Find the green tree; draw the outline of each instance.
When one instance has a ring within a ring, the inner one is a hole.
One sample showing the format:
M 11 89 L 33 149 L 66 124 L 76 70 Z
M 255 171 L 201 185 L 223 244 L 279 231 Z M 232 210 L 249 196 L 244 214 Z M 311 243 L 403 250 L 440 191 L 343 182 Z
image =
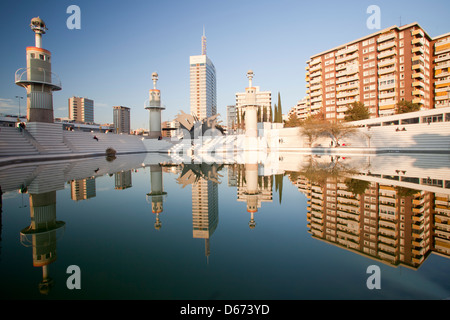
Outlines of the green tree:
M 274 115 L 273 123 L 278 123 L 278 111 L 277 104 L 275 104 L 274 107 L 274 112 L 273 117 Z
M 412 102 L 413 101 L 401 100 L 396 105 L 396 113 L 398 114 L 402 114 L 411 112 L 420 111 L 420 105 Z
M 370 115 L 369 110 L 366 106 L 365 108 L 365 104 L 358 101 L 350 104 L 345 112 L 345 116 L 344 120 L 347 121 L 356 121 L 360 120 L 369 119 Z
M 277 121 L 278 123 L 282 123 L 283 122 L 282 117 L 282 112 L 281 97 L 279 91 L 278 94 L 277 117 Z

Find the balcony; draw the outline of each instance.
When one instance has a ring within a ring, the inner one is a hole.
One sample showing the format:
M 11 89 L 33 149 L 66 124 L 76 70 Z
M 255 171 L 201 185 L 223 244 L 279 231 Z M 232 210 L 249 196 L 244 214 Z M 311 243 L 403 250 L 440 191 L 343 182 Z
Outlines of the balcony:
M 316 71 L 318 71 L 322 69 L 322 68 L 321 64 L 317 64 L 319 65 L 310 68 L 309 71 L 312 73 Z
M 416 30 L 413 30 L 411 34 L 413 35 L 411 36 L 419 36 L 424 37 L 424 33 L 423 30 L 419 29 L 414 29 Z
M 418 46 L 416 47 L 412 47 L 414 48 L 410 51 L 413 53 L 418 54 L 423 54 L 424 52 L 424 50 L 422 46 Z
M 394 32 L 390 32 L 390 33 L 382 35 L 378 38 L 377 42 L 379 43 L 390 40 L 395 39 L 397 38 L 397 34 Z
M 359 76 L 357 75 L 349 77 L 347 77 L 338 79 L 336 82 L 336 84 L 340 84 L 342 83 L 354 81 L 359 79 Z
M 336 59 L 336 64 L 355 59 L 359 57 L 359 54 L 357 53 L 353 53 L 355 54 L 347 55 L 347 56 Z
M 435 75 L 436 78 L 440 78 L 449 76 L 450 74 L 450 72 L 442 72 L 440 73 Z
M 424 72 L 425 70 L 424 66 L 420 64 L 415 64 L 413 65 L 412 66 L 412 70 L 417 71 L 419 71 Z
M 423 96 L 423 97 L 425 96 L 425 92 L 422 90 L 413 90 L 412 95 L 415 96 Z
M 50 87 L 50 90 L 54 91 L 58 91 L 62 89 L 61 82 L 59 78 L 55 73 L 46 71 L 44 68 L 39 68 L 22 68 L 17 70 L 15 74 L 15 82 L 17 85 L 25 87 L 32 84 L 41 84 Z
M 378 67 L 384 67 L 390 65 L 392 65 L 396 63 L 396 59 L 394 58 L 390 59 L 385 59 L 378 62 Z
M 450 66 L 450 61 L 446 61 L 448 62 L 441 63 L 435 66 L 435 70 L 441 70 L 443 68 L 449 68 Z
M 441 55 L 435 59 L 435 63 L 436 63 L 449 60 L 450 58 L 450 53 L 445 54 Z
M 435 85 L 440 86 L 450 85 L 450 78 L 446 78 L 448 79 L 440 79 L 435 82 Z
M 386 93 L 380 93 L 379 95 L 379 99 L 394 98 L 394 100 L 397 96 L 397 93 L 395 92 L 388 92 Z
M 387 50 L 385 49 L 396 47 L 397 45 L 396 41 L 389 41 L 391 42 L 387 42 L 382 44 L 378 46 L 377 50 L 380 51 Z
M 397 71 L 397 67 L 395 66 L 391 67 L 378 69 L 378 75 L 383 75 L 395 72 Z
M 425 84 L 423 82 L 419 81 L 414 81 L 412 84 L 413 87 L 420 87 L 424 88 L 425 86 Z
M 425 43 L 424 39 L 422 38 L 416 38 L 412 40 L 411 43 L 413 45 L 422 45 L 422 47 Z
M 314 65 L 316 65 L 320 63 L 321 63 L 321 59 L 319 56 L 318 58 L 312 59 L 309 64 L 310 67 Z
M 448 44 L 450 44 L 450 37 L 442 40 L 439 40 L 439 41 L 435 43 L 435 48 Z
M 417 72 L 415 73 L 413 73 L 412 78 L 415 79 L 424 79 L 425 77 L 423 73 Z
M 345 70 L 346 68 L 346 64 L 344 63 L 337 65 L 335 69 L 336 71 Z
M 392 50 L 387 50 L 382 52 L 378 54 L 378 59 L 380 59 L 388 57 L 395 55 L 397 55 L 398 51 L 395 49 L 390 49 Z
M 416 104 L 423 104 L 421 105 L 425 104 L 425 100 L 421 98 L 414 98 L 412 102 Z

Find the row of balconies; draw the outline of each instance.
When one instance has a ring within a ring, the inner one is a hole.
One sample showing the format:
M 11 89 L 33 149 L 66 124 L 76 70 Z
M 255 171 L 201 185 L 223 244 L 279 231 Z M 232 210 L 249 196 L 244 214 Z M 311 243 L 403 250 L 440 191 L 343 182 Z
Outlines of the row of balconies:
M 392 59 L 388 59 L 380 60 L 378 63 L 378 67 L 382 67 L 395 64 L 396 63 L 396 59 L 394 58 L 390 58 Z
M 336 84 L 340 84 L 353 81 L 359 80 L 359 75 L 356 75 L 348 77 L 338 79 L 337 81 L 336 79 Z
M 449 60 L 450 58 L 450 53 L 446 53 L 448 54 L 439 55 L 435 60 L 435 64 L 436 63 Z
M 448 37 L 448 38 L 440 40 L 435 43 L 435 48 L 436 48 L 443 45 L 448 44 L 450 44 L 450 37 Z
M 359 90 L 353 90 L 351 91 L 346 91 L 340 92 L 335 96 L 338 98 L 343 98 L 351 96 L 359 95 Z
M 398 51 L 395 49 L 390 49 L 392 50 L 388 50 L 382 51 L 382 52 L 378 54 L 378 59 L 380 59 L 395 55 L 397 55 Z
M 342 91 L 352 89 L 359 88 L 359 81 L 355 81 L 344 85 L 340 85 L 336 87 L 336 91 Z
M 377 40 L 377 43 L 379 43 L 389 40 L 395 39 L 397 38 L 397 34 L 395 32 L 391 32 L 380 36 Z
M 378 69 L 378 75 L 383 75 L 395 72 L 397 71 L 397 67 L 395 64 L 394 66 L 385 68 Z
M 359 97 L 358 99 L 356 98 L 352 98 L 354 99 L 346 99 L 338 100 L 336 103 L 336 105 L 340 106 L 349 104 L 359 101 Z M 340 112 L 339 109 L 336 111 Z M 345 109 L 347 109 L 346 107 Z
M 441 78 L 445 77 L 450 76 L 450 72 L 441 72 L 441 73 L 434 76 L 437 78 Z
M 356 59 L 360 56 L 359 55 L 358 53 L 353 53 L 355 54 L 348 55 L 344 57 L 338 58 L 336 60 L 336 64 L 337 64 L 348 61 L 355 59 Z
M 395 41 L 389 41 L 391 42 L 387 42 L 382 44 L 377 47 L 378 52 L 379 51 L 382 51 L 387 49 L 392 48 L 397 46 L 397 42 Z
M 447 62 L 439 63 L 439 64 L 435 66 L 435 70 L 439 70 L 443 68 L 449 68 L 450 66 L 450 57 L 449 60 L 445 61 Z

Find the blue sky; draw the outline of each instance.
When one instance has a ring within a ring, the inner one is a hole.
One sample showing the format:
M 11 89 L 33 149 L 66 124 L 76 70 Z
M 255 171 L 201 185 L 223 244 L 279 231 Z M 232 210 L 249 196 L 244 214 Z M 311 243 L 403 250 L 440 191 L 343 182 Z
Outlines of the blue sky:
M 34 36 L 29 27 L 30 19 L 39 15 L 46 23 L 49 30 L 43 37 L 43 47 L 52 52 L 52 71 L 59 75 L 63 89 L 53 94 L 55 117 L 68 117 L 67 99 L 74 95 L 94 99 L 96 123 L 112 123 L 112 105 L 123 105 L 131 108 L 132 129 L 148 127 L 148 113 L 143 106 L 152 85 L 151 72 L 159 72 L 158 84 L 166 110 L 162 114 L 163 120 L 172 120 L 180 110 L 189 113 L 189 56 L 201 54 L 201 36 L 205 25 L 207 40 L 207 53 L 217 69 L 218 108 L 222 121 L 226 122 L 226 106 L 235 103 L 235 93 L 243 91 L 247 84 L 246 71 L 252 69 L 255 74 L 253 84 L 272 92 L 274 97 L 280 92 L 284 113 L 305 96 L 305 62 L 313 55 L 375 32 L 367 28 L 366 22 L 370 15 L 366 11 L 371 4 L 381 8 L 381 29 L 396 25 L 417 22 L 433 37 L 450 32 L 450 0 L 415 1 L 351 0 L 318 0 L 314 1 L 292 0 L 251 0 L 243 1 L 227 0 L 93 1 L 76 0 L 42 1 L 17 0 L 0 2 L 0 16 L 3 26 L 0 60 L 0 113 L 18 113 L 17 95 L 26 97 L 25 90 L 14 84 L 14 73 L 18 69 L 26 66 L 25 47 L 34 45 Z M 81 8 L 81 30 L 69 30 L 65 23 L 70 16 L 65 9 L 73 4 Z M 21 114 L 25 111 L 24 100 L 21 104 Z

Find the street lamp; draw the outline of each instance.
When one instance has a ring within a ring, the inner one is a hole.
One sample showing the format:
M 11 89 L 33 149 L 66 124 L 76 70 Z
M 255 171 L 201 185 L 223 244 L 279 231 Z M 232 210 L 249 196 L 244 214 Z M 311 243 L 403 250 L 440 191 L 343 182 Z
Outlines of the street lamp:
M 21 116 L 20 105 L 20 99 L 23 99 L 23 97 L 19 96 L 14 96 L 18 99 L 19 103 L 19 120 Z

